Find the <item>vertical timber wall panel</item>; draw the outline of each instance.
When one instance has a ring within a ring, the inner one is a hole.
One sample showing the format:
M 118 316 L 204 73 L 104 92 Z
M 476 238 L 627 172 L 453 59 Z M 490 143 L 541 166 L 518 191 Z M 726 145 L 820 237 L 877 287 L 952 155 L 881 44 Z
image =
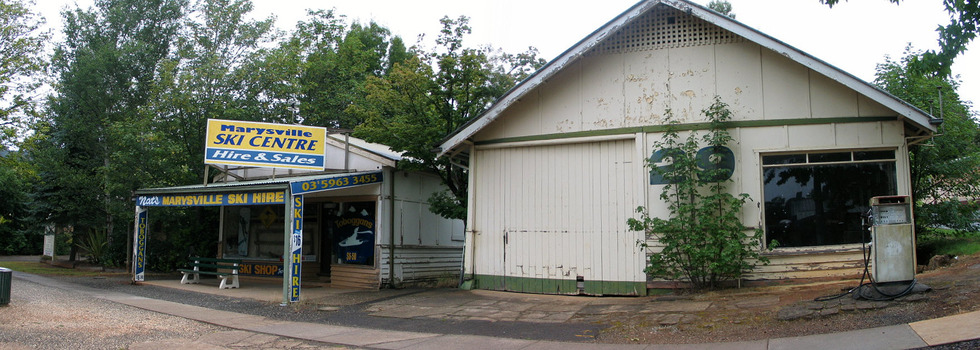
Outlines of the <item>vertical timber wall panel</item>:
M 839 117 L 850 117 L 858 115 L 858 93 L 833 80 L 813 71 L 809 71 L 810 91 L 810 97 L 812 113 L 812 117 L 816 118 Z
M 624 111 L 624 71 L 623 59 L 621 55 L 612 55 L 610 56 L 591 56 L 583 57 L 581 64 L 590 68 L 581 71 L 581 89 L 582 96 L 580 97 L 582 124 L 583 130 L 595 130 L 622 127 Z M 575 96 L 566 96 L 565 99 Z
M 591 294 L 632 294 L 646 291 L 626 290 L 621 282 L 645 282 L 643 273 L 644 253 L 635 243 L 643 234 L 627 230 L 626 220 L 631 217 L 642 193 L 637 193 L 637 172 L 633 166 L 640 166 L 633 140 L 618 141 L 535 147 L 479 150 L 477 157 L 481 162 L 481 179 L 476 190 L 485 195 L 476 211 L 476 230 L 480 233 L 475 245 L 477 260 L 496 266 L 503 265 L 504 288 L 508 290 L 543 293 L 572 293 L 568 286 L 573 285 L 577 276 L 583 276 L 593 290 L 585 290 Z M 474 273 L 481 275 L 497 273 L 481 270 Z
M 452 238 L 462 236 L 463 225 L 461 220 L 449 220 L 430 212 L 427 200 L 431 194 L 444 189 L 439 178 L 433 175 L 416 172 L 397 171 L 392 174 L 386 173 L 386 181 L 394 181 L 393 199 L 395 208 L 393 225 L 394 235 L 394 257 L 388 242 L 387 230 L 377 230 L 380 252 L 379 267 L 382 283 L 389 283 L 391 264 L 394 258 L 394 284 L 431 283 L 437 281 L 447 282 L 458 279 L 462 260 L 463 242 Z M 377 223 L 379 228 L 389 225 L 387 200 L 382 200 L 379 212 L 386 215 L 378 215 Z

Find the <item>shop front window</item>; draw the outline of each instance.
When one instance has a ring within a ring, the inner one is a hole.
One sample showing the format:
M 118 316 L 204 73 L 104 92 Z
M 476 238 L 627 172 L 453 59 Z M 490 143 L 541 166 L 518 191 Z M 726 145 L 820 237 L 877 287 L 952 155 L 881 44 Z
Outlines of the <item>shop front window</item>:
M 265 205 L 261 206 L 224 206 L 223 257 L 247 258 L 257 260 L 272 260 L 280 262 L 283 254 L 284 222 L 284 207 L 280 205 Z M 304 261 L 316 261 L 316 249 L 318 222 L 318 210 L 316 204 L 308 204 L 304 211 L 304 230 L 303 247 Z
M 334 261 L 341 264 L 367 265 L 374 266 L 376 225 L 375 216 L 377 202 L 371 201 L 369 202 L 352 202 L 340 203 L 338 209 L 332 213 L 332 217 L 324 217 L 326 225 L 330 228 L 333 239 Z
M 870 151 L 821 152 L 767 155 L 762 156 L 765 206 L 765 228 L 767 245 L 779 247 L 796 247 L 834 245 L 857 243 L 868 240 L 867 234 L 862 225 L 862 217 L 869 209 L 868 202 L 871 197 L 897 194 L 895 150 L 874 150 Z
M 223 244 L 224 248 L 224 257 L 248 258 L 278 261 L 282 257 L 283 251 L 284 207 L 280 205 L 266 205 L 262 206 L 229 206 L 225 208 Z

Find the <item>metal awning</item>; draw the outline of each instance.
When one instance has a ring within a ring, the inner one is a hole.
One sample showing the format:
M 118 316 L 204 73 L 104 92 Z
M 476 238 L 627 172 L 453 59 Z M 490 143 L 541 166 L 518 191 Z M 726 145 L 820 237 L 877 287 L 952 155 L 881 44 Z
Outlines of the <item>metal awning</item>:
M 379 170 L 361 172 L 347 173 L 324 174 L 256 180 L 214 183 L 203 185 L 194 185 L 140 189 L 134 192 L 138 198 L 140 196 L 179 194 L 206 194 L 232 192 L 249 192 L 275 190 L 284 190 L 290 187 L 294 183 L 307 183 L 315 181 L 326 180 L 350 177 L 358 177 L 366 175 L 373 175 L 383 173 Z M 346 186 L 333 187 L 327 189 L 346 187 L 363 184 L 359 183 Z M 380 182 L 380 176 L 377 181 Z

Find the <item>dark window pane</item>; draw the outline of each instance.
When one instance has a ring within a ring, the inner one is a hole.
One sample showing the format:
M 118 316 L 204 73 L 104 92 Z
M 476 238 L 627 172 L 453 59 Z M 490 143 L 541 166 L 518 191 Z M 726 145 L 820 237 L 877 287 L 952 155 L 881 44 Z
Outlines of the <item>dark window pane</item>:
M 764 168 L 765 226 L 767 242 L 778 241 L 779 247 L 798 247 L 858 243 L 868 239 L 861 225 L 861 217 L 868 209 L 868 201 L 872 196 L 893 195 L 898 191 L 894 161 L 879 163 L 818 165 Z
M 763 164 L 767 165 L 794 164 L 805 163 L 806 159 L 804 154 L 793 154 L 791 155 L 777 155 L 763 156 Z
M 851 161 L 851 152 L 836 152 L 834 153 L 815 153 L 809 155 L 809 162 L 814 163 L 837 162 Z
M 854 160 L 886 160 L 895 159 L 895 153 L 892 149 L 887 151 L 872 151 L 854 152 Z

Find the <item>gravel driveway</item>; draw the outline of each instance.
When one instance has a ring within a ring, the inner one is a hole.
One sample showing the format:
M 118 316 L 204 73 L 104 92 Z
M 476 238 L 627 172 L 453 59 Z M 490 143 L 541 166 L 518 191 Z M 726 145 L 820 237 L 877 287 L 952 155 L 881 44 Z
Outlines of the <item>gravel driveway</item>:
M 11 286 L 11 303 L 0 307 L 0 349 L 217 349 L 270 349 L 338 348 L 324 344 L 231 329 L 144 310 L 91 297 L 85 294 L 42 285 L 14 277 Z

